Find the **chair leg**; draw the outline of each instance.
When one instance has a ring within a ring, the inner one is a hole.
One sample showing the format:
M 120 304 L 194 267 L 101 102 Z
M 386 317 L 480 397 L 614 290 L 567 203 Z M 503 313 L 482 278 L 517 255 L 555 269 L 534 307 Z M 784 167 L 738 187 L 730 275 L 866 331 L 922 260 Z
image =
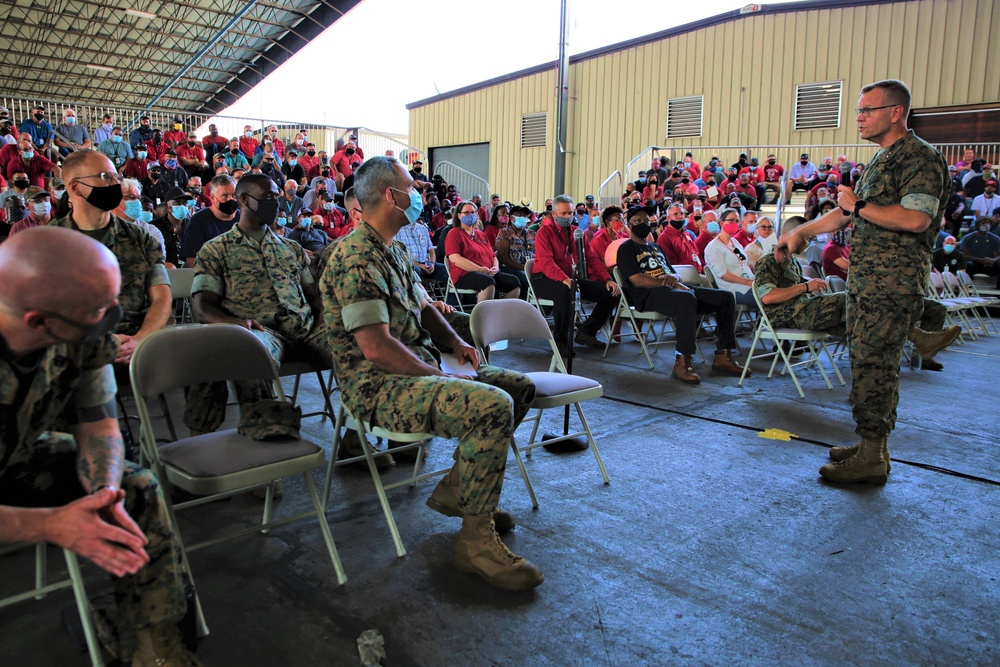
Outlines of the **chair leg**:
M 340 433 L 346 419 L 346 410 L 343 404 L 339 404 L 336 416 L 334 427 L 334 432 L 324 485 L 324 491 L 322 495 L 322 503 L 324 510 L 328 509 L 328 502 L 332 481 L 332 477 L 338 453 L 340 441 Z
M 511 449 L 514 453 L 516 461 L 518 465 L 534 510 L 538 508 L 538 501 L 536 496 L 528 473 L 523 461 L 520 450 L 517 446 L 513 437 L 510 444 Z M 528 450 L 529 455 L 531 450 Z
M 406 552 L 382 483 L 380 475 L 377 469 L 371 447 L 364 446 L 367 436 L 363 422 L 355 418 L 358 433 L 373 482 L 387 523 L 395 545 L 398 557 L 404 557 Z
M 71 578 L 74 594 L 88 649 L 93 667 L 103 667 L 104 663 L 101 654 L 101 649 L 94 626 L 89 603 L 87 598 L 82 575 L 76 555 L 68 550 L 63 550 L 68 570 Z
M 36 545 L 36 564 L 35 587 L 38 589 L 45 587 L 47 579 L 47 543 L 41 542 Z M 45 598 L 45 593 L 35 596 L 35 600 L 41 600 Z
M 322 535 L 335 570 L 338 585 L 343 585 L 347 580 L 346 575 L 332 536 L 327 519 L 325 509 L 325 505 L 321 503 L 317 490 L 310 471 L 305 471 L 303 475 L 304 480 L 316 513 Z
M 601 456 L 595 439 L 590 428 L 580 404 L 576 402 L 574 405 L 588 438 L 589 442 L 605 484 L 609 484 L 610 480 Z

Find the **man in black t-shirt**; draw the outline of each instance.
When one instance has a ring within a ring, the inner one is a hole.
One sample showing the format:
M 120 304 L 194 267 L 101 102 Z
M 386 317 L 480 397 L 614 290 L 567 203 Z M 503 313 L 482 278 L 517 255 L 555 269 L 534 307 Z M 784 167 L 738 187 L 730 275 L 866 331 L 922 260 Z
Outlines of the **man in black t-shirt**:
M 617 265 L 629 303 L 639 310 L 658 312 L 672 319 L 676 333 L 676 345 L 677 355 L 671 376 L 687 384 L 700 384 L 701 378 L 693 369 L 692 357 L 696 348 L 696 339 L 700 316 L 710 313 L 715 314 L 717 346 L 712 365 L 712 373 L 739 377 L 744 370 L 732 357 L 732 350 L 736 345 L 735 337 L 736 307 L 734 295 L 729 291 L 684 285 L 658 246 L 648 241 L 650 231 L 648 210 L 643 207 L 633 207 L 627 213 L 630 238 L 617 249 Z

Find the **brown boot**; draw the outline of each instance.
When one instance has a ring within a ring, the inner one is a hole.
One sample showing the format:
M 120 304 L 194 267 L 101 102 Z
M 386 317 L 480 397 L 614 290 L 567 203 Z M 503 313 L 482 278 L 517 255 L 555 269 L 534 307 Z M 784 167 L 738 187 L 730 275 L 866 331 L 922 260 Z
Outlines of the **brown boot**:
M 137 631 L 138 644 L 132 662 L 132 667 L 204 667 L 202 662 L 184 648 L 181 639 L 180 632 L 176 626 L 164 626 L 142 629 Z
M 415 463 L 418 456 L 419 448 L 414 448 L 396 452 L 397 448 L 414 444 L 409 442 L 400 442 L 389 440 L 387 443 L 387 448 L 394 461 L 402 463 Z M 425 444 L 430 441 L 424 441 Z
M 426 502 L 428 507 L 446 516 L 459 517 L 463 514 L 458 508 L 459 490 L 459 483 L 458 464 L 456 463 L 449 472 L 438 484 Z M 503 535 L 511 531 L 517 525 L 513 514 L 497 508 L 492 515 L 497 533 Z
M 885 484 L 887 480 L 887 464 L 882 455 L 883 447 L 886 447 L 886 438 L 872 440 L 864 439 L 859 443 L 857 454 L 845 460 L 824 465 L 820 469 L 821 476 L 830 481 L 840 483 L 864 483 Z
M 465 516 L 454 554 L 454 562 L 457 568 L 465 572 L 476 574 L 492 585 L 509 591 L 527 591 L 544 582 L 544 576 L 537 567 L 525 559 L 514 554 L 500 539 L 495 530 L 492 518 L 488 515 Z
M 843 447 L 832 447 L 829 451 L 829 455 L 832 460 L 837 462 L 847 460 L 859 452 L 859 445 Z M 891 461 L 887 444 L 887 439 L 883 439 L 882 457 L 886 464 L 886 472 L 888 475 L 891 471 Z
M 691 355 L 677 355 L 674 366 L 671 373 L 672 377 L 684 383 L 692 385 L 700 384 L 701 380 L 700 376 L 694 371 Z
M 947 347 L 957 339 L 961 332 L 961 326 L 955 325 L 938 332 L 927 332 L 915 327 L 910 330 L 908 338 L 914 345 L 917 353 L 924 359 L 932 359 L 938 352 Z
M 721 352 L 716 352 L 713 359 L 712 370 L 713 375 L 721 375 L 737 377 L 741 377 L 744 369 L 732 357 L 731 350 L 725 350 Z M 748 368 L 746 374 L 747 378 L 751 376 L 751 372 Z
M 337 457 L 339 461 L 357 457 L 364 457 L 364 452 L 357 431 L 347 428 L 339 444 Z M 396 462 L 389 453 L 380 452 L 366 441 L 365 445 L 372 449 L 376 470 L 382 472 L 392 467 Z M 350 465 L 359 469 L 368 470 L 366 461 L 362 459 Z

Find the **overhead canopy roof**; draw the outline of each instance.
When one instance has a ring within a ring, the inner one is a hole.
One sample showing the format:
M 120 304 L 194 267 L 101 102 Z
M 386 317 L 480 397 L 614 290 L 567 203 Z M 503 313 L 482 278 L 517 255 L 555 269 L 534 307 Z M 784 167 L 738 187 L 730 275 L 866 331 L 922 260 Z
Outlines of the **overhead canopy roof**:
M 3 83 L 5 94 L 29 98 L 58 98 L 83 102 L 212 114 L 225 109 L 361 1 L 357 0 L 14 0 L 0 5 L 0 66 L 7 74 Z

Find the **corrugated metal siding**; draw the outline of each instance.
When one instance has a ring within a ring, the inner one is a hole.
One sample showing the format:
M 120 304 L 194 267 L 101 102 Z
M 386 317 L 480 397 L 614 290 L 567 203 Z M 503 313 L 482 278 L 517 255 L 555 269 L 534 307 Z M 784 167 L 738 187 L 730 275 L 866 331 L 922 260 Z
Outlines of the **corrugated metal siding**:
M 1000 33 L 1000 4 L 995 0 L 914 0 L 906 2 L 749 16 L 571 64 L 568 136 L 567 191 L 580 198 L 648 145 L 683 146 L 786 144 L 803 145 L 859 143 L 853 112 L 861 86 L 878 79 L 899 78 L 911 86 L 915 109 L 1000 101 L 1000 58 L 986 56 L 982 46 Z M 555 71 L 550 70 L 411 109 L 410 143 L 421 148 L 486 141 L 491 143 L 491 183 L 498 192 L 512 201 L 526 195 L 537 205 L 552 192 L 555 139 Z M 799 84 L 843 79 L 844 83 L 841 128 L 794 131 L 795 86 Z M 704 95 L 703 135 L 697 139 L 666 140 L 666 114 L 668 98 Z M 548 111 L 546 148 L 519 149 L 519 124 L 522 113 Z

